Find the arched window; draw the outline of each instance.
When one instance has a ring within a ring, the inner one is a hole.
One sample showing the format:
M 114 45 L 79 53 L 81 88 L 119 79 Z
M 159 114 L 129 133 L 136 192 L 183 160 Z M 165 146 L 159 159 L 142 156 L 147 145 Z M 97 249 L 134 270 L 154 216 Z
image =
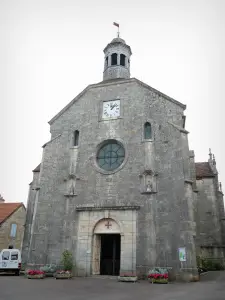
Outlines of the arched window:
M 111 65 L 117 65 L 117 53 L 113 53 L 111 56 Z
M 79 142 L 79 132 L 77 129 L 74 133 L 73 138 L 73 146 L 78 146 Z
M 152 137 L 152 133 L 151 124 L 148 122 L 146 122 L 144 126 L 144 139 L 151 139 Z
M 120 54 L 120 65 L 125 66 L 125 55 L 124 54 Z

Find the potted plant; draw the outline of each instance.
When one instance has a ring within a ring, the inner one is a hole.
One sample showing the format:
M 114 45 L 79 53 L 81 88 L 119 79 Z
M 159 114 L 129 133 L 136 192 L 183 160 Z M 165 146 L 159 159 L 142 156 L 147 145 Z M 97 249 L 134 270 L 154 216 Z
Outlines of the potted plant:
M 57 270 L 54 276 L 57 279 L 67 279 L 72 278 L 73 263 L 73 259 L 72 254 L 70 251 L 66 250 L 62 253 L 62 258 L 63 270 Z
M 155 268 L 151 270 L 148 273 L 148 279 L 150 283 L 160 283 L 167 284 L 168 282 L 168 270 L 163 268 Z
M 27 278 L 30 279 L 43 279 L 45 277 L 45 273 L 43 271 L 39 270 L 28 270 L 27 273 Z
M 57 270 L 55 274 L 54 275 L 55 279 L 67 279 L 72 278 L 72 272 L 70 271 L 61 270 Z

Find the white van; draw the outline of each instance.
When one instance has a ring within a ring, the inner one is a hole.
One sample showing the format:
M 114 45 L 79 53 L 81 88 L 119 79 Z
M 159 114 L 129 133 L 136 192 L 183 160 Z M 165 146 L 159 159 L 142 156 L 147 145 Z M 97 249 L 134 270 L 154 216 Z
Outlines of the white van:
M 20 275 L 21 263 L 21 255 L 20 250 L 16 249 L 3 249 L 0 253 L 0 272 L 14 272 L 15 274 L 19 276 Z

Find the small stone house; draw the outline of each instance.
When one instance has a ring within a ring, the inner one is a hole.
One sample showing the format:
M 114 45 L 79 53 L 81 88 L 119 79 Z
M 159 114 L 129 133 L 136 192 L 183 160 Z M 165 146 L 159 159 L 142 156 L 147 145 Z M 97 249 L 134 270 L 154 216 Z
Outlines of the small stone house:
M 9 248 L 9 246 L 13 246 L 13 248 L 21 249 L 23 240 L 26 211 L 24 204 L 20 202 L 14 203 L 5 203 L 5 201 L 0 195 L 0 250 L 3 249 Z

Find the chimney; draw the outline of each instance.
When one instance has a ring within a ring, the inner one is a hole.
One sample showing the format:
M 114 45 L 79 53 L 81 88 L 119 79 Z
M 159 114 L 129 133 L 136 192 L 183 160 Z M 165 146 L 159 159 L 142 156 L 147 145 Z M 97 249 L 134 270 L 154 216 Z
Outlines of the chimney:
M 0 203 L 4 203 L 5 201 L 1 195 L 0 193 Z

